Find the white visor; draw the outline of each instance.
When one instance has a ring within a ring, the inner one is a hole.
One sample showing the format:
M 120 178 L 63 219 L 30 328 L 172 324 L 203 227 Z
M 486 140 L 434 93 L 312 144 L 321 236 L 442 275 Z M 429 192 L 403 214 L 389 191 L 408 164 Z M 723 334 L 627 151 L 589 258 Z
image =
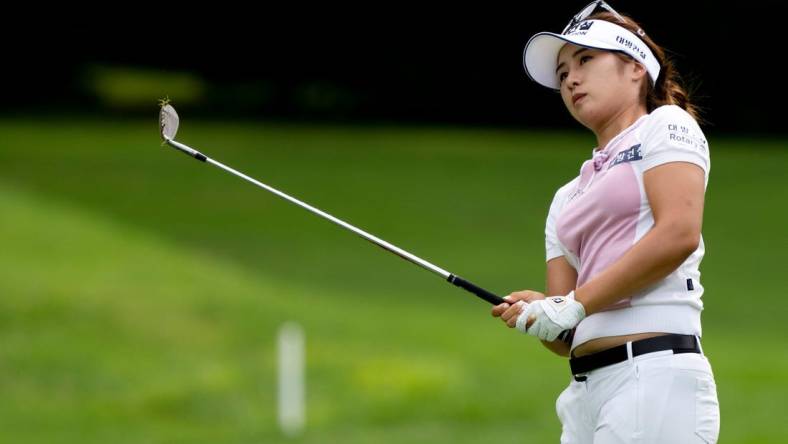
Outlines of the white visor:
M 645 66 L 653 85 L 659 77 L 660 67 L 659 62 L 645 43 L 633 33 L 620 26 L 605 20 L 585 20 L 570 28 L 563 34 L 544 32 L 534 35 L 526 44 L 523 56 L 523 61 L 526 72 L 531 79 L 542 85 L 556 90 L 561 89 L 556 71 L 558 55 L 562 47 L 567 43 L 590 48 L 622 52 L 628 55 L 638 62 Z

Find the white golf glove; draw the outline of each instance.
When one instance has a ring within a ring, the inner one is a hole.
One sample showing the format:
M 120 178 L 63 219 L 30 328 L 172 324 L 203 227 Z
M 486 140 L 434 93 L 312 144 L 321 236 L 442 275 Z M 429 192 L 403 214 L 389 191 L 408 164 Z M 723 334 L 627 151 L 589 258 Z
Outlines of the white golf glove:
M 574 290 L 565 296 L 554 296 L 528 303 L 518 317 L 516 323 L 516 329 L 520 331 L 547 341 L 554 341 L 561 332 L 576 327 L 586 315 L 583 305 L 575 300 Z M 526 327 L 529 318 L 534 318 L 534 322 L 530 327 Z

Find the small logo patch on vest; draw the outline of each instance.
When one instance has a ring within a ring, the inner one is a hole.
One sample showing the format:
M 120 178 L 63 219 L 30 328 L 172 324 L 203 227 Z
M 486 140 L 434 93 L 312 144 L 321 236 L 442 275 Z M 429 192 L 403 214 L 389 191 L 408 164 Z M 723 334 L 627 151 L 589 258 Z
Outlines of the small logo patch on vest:
M 691 278 L 690 278 L 686 280 L 687 288 L 688 292 L 689 291 L 695 290 L 694 289 L 693 283 Z
M 609 164 L 608 169 L 620 163 L 634 161 L 642 159 L 641 144 L 638 144 L 618 153 Z

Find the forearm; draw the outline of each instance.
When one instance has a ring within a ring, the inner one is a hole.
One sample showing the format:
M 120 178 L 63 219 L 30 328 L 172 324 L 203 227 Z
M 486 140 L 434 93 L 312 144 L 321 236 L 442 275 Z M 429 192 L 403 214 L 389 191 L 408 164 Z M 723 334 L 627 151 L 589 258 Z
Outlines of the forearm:
M 596 276 L 575 290 L 575 299 L 583 304 L 587 315 L 595 313 L 659 281 L 671 273 L 697 248 L 697 236 L 690 232 L 674 226 L 655 226 L 618 260 Z
M 570 344 L 567 343 L 559 339 L 554 341 L 546 341 L 542 340 L 541 343 L 548 349 L 554 353 L 560 356 L 567 357 L 569 356 L 570 348 Z

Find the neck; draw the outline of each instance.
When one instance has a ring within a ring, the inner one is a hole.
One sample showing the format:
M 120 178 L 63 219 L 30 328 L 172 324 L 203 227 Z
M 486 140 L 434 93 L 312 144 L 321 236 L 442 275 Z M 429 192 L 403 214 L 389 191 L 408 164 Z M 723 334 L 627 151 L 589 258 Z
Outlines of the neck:
M 633 124 L 641 117 L 648 113 L 644 105 L 637 104 L 632 106 L 623 108 L 618 113 L 614 114 L 596 130 L 594 131 L 596 135 L 598 144 L 596 151 L 604 150 L 610 141 L 624 130 Z

